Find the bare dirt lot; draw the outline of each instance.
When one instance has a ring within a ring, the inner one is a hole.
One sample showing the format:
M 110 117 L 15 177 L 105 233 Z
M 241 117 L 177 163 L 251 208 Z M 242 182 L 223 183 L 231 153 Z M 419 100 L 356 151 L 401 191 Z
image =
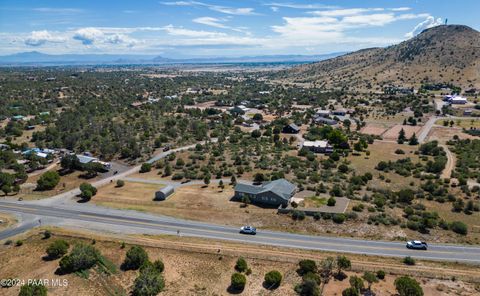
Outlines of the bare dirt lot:
M 44 240 L 38 230 L 24 236 L 22 247 L 0 245 L 0 272 L 5 278 L 34 279 L 59 279 L 68 281 L 68 286 L 48 287 L 49 295 L 128 295 L 138 271 L 121 271 L 119 268 L 125 257 L 126 252 L 132 244 L 140 244 L 147 250 L 150 260 L 161 259 L 165 265 L 164 277 L 166 282 L 165 289 L 160 295 L 229 295 L 227 291 L 237 258 L 243 255 L 252 271 L 247 277 L 246 289 L 240 295 L 297 295 L 292 288 L 302 280 L 296 271 L 300 259 L 308 258 L 318 261 L 328 256 L 336 256 L 336 254 L 319 252 L 274 248 L 260 246 L 218 242 L 213 244 L 209 240 L 156 236 L 123 237 L 127 244 L 125 248 L 121 248 L 121 239 L 102 236 L 97 234 L 73 232 L 59 229 L 52 229 L 53 234 L 52 238 Z M 347 272 L 348 276 L 355 275 L 360 276 L 364 270 L 375 271 L 381 268 L 387 272 L 386 278 L 373 285 L 372 289 L 378 295 L 395 295 L 393 281 L 398 275 L 409 274 L 418 280 L 427 296 L 440 295 L 476 295 L 475 284 L 472 282 L 478 273 L 473 266 L 427 262 L 417 262 L 416 266 L 406 267 L 400 263 L 398 259 L 358 256 L 348 256 L 352 263 L 352 270 Z M 79 242 L 90 244 L 95 238 L 95 247 L 118 268 L 115 274 L 108 275 L 93 269 L 86 280 L 74 274 L 60 275 L 55 274 L 59 260 L 46 261 L 41 258 L 45 255 L 45 248 L 55 239 L 65 239 L 72 245 Z M 282 284 L 276 290 L 268 291 L 262 286 L 264 274 L 273 269 L 280 271 L 283 276 Z M 341 295 L 341 291 L 348 286 L 348 278 L 342 281 L 332 280 L 325 286 L 323 295 Z M 19 287 L 2 288 L 2 295 L 18 295 Z M 457 280 L 451 281 L 452 276 Z
M 369 123 L 359 131 L 364 134 L 375 135 L 379 136 L 383 134 L 383 133 L 388 129 L 384 127 L 379 125 Z
M 398 137 L 399 133 L 402 128 L 405 132 L 405 137 L 410 138 L 414 133 L 418 136 L 421 126 L 409 126 L 398 124 L 397 124 L 386 131 L 383 135 L 383 139 L 388 140 L 396 140 Z

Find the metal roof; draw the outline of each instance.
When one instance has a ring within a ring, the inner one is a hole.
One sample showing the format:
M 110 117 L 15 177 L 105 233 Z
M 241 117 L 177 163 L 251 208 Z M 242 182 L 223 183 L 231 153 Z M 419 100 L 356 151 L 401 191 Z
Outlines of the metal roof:
M 254 185 L 245 184 L 239 183 L 235 186 L 235 191 L 238 191 L 250 194 L 257 194 L 270 191 L 284 199 L 289 200 L 296 188 L 296 186 L 288 181 L 284 179 L 279 179 L 264 183 L 258 186 Z

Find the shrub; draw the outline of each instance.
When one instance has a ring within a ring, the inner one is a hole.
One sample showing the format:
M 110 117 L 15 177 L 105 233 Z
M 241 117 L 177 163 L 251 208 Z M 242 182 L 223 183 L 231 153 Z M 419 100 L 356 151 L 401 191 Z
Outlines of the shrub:
M 302 276 L 302 278 L 304 281 L 308 280 L 312 280 L 316 282 L 319 285 L 322 281 L 322 280 L 319 274 L 317 273 L 312 272 L 308 272 Z
M 18 247 L 23 245 L 23 241 L 21 240 L 17 240 L 16 242 L 16 246 L 18 246 Z
M 319 296 L 321 295 L 320 290 L 318 285 L 315 281 L 311 280 L 304 280 L 303 282 L 295 287 L 295 290 L 299 295 L 304 296 Z
M 70 254 L 67 255 L 62 258 L 59 263 L 61 271 L 67 273 L 86 270 L 94 266 L 98 261 L 100 257 L 100 254 L 98 250 L 92 246 L 81 243 L 74 246 Z
M 384 279 L 386 274 L 385 271 L 381 270 L 378 270 L 376 273 L 377 278 L 382 280 Z
M 346 219 L 346 216 L 343 214 L 334 214 L 332 218 L 333 221 L 338 224 L 342 224 Z
M 248 267 L 248 265 L 246 261 L 243 257 L 239 257 L 241 258 L 238 258 L 235 266 L 235 270 L 237 270 L 239 272 L 243 272 L 247 271 Z
M 282 280 L 282 275 L 279 271 L 273 270 L 267 273 L 266 273 L 264 278 L 265 284 L 269 289 L 277 288 L 280 284 Z
M 159 272 L 154 268 L 148 267 L 150 268 L 145 268 L 140 272 L 139 276 L 135 279 L 132 292 L 132 296 L 154 296 L 161 292 L 165 288 L 165 283 L 163 278 L 160 272 Z
M 358 296 L 360 295 L 357 289 L 356 289 L 352 287 L 349 287 L 345 289 L 342 292 L 342 296 Z
M 125 270 L 135 270 L 139 269 L 142 265 L 148 262 L 148 255 L 146 251 L 140 246 L 133 246 L 127 251 L 125 259 L 121 267 Z
M 83 183 L 80 185 L 80 189 L 81 193 L 80 196 L 82 199 L 87 201 L 91 199 L 92 196 L 96 195 L 97 191 L 97 189 L 92 185 L 88 183 Z
M 423 291 L 418 282 L 415 280 L 407 276 L 403 276 L 398 278 L 397 278 L 394 283 L 397 291 L 398 292 L 400 296 L 424 296 Z
M 59 183 L 60 179 L 60 175 L 55 171 L 48 171 L 43 174 L 37 181 L 37 190 L 43 191 L 44 190 L 50 190 L 52 189 Z
M 46 252 L 49 258 L 54 259 L 59 258 L 66 254 L 68 251 L 69 245 L 66 241 L 62 240 L 56 240 L 53 242 L 47 247 Z
M 149 261 L 144 262 L 140 268 L 140 272 L 144 271 L 144 270 L 149 268 L 153 269 L 159 273 L 162 273 L 164 270 L 164 263 L 160 260 L 155 260 L 153 263 Z
M 308 259 L 304 259 L 299 261 L 299 273 L 303 275 L 304 274 L 306 274 L 310 272 L 315 273 L 317 272 L 317 266 L 315 261 Z
M 411 258 L 413 257 L 408 256 L 403 259 L 403 263 L 407 265 L 415 265 L 415 259 Z
M 29 283 L 25 285 L 22 285 L 20 289 L 19 296 L 46 296 L 47 294 L 47 289 L 43 284 L 39 283 Z
M 305 212 L 297 210 L 294 210 L 292 213 L 292 219 L 297 220 L 304 220 L 306 216 Z
M 152 165 L 149 163 L 143 163 L 141 166 L 140 171 L 138 172 L 143 173 L 150 172 L 152 168 Z
M 335 206 L 336 203 L 336 199 L 334 197 L 330 197 L 327 201 L 327 206 L 331 206 L 331 207 Z
M 43 239 L 49 239 L 51 236 L 51 231 L 49 230 L 45 230 L 43 234 L 43 236 L 44 234 Z
M 396 149 L 395 152 L 395 154 L 405 154 L 405 152 L 401 149 Z
M 243 290 L 246 284 L 246 276 L 240 273 L 233 273 L 231 277 L 231 288 L 235 290 Z
M 126 183 L 122 180 L 117 180 L 116 183 L 116 187 L 123 187 L 125 184 Z
M 462 222 L 458 221 L 453 221 L 449 226 L 450 229 L 454 232 L 462 235 L 466 235 L 468 233 L 468 229 L 466 224 Z

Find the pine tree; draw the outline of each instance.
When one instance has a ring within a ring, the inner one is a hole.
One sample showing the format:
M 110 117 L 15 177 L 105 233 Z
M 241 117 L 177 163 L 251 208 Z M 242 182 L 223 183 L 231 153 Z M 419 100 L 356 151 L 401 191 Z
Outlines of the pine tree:
M 402 128 L 399 133 L 397 141 L 398 144 L 403 144 L 406 140 L 405 132 L 403 128 Z
M 418 140 L 415 134 L 415 133 L 410 137 L 409 141 L 409 145 L 416 145 L 418 144 Z

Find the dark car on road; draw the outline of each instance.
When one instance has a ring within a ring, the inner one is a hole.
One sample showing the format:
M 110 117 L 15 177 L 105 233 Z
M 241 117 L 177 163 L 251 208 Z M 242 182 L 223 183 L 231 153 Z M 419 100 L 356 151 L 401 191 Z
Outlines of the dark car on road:
M 410 249 L 427 250 L 428 246 L 426 242 L 415 240 L 411 241 L 408 241 L 406 245 L 407 248 Z

